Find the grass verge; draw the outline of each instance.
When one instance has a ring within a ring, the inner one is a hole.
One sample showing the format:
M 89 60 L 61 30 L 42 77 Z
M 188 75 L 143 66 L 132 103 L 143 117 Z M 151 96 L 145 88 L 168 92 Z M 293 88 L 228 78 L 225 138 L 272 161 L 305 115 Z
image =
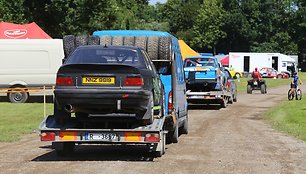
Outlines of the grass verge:
M 10 142 L 14 141 L 19 140 L 22 135 L 24 134 L 28 134 L 38 129 L 38 126 L 43 119 L 44 117 L 44 111 L 43 107 L 44 107 L 43 103 L 28 103 L 22 104 L 4 103 L 0 103 L 1 112 L 0 113 L 0 142 Z M 46 111 L 47 115 L 52 114 L 53 110 L 53 104 L 47 104 L 46 107 Z

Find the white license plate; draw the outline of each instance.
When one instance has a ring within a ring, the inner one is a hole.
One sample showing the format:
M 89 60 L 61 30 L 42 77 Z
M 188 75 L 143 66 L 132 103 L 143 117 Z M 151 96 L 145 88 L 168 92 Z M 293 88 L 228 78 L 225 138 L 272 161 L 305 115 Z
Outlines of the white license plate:
M 94 140 L 107 141 L 111 141 L 118 140 L 118 138 L 117 134 L 113 133 L 85 133 L 85 140 Z

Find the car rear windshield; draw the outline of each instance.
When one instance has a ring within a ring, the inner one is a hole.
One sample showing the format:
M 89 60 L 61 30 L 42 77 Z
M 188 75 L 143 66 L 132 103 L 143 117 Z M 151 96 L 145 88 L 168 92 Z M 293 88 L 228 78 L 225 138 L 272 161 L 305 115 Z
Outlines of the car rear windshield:
M 209 66 L 216 67 L 216 63 L 214 59 L 210 58 L 186 58 L 184 62 L 184 67 L 202 66 Z
M 142 66 L 143 62 L 143 60 L 139 58 L 137 50 L 127 49 L 121 49 L 101 48 L 80 48 L 82 49 L 77 49 L 68 59 L 65 63 L 66 64 L 120 64 L 136 66 Z

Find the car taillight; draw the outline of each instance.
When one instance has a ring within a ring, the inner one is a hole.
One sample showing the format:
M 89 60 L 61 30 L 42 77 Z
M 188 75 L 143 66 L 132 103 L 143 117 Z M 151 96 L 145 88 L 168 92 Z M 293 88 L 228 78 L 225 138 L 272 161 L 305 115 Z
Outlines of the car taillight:
M 74 85 L 74 83 L 72 77 L 57 77 L 56 81 L 56 85 Z
M 168 112 L 171 113 L 172 109 L 173 105 L 172 107 L 172 91 L 170 91 L 168 97 Z
M 142 77 L 127 77 L 125 81 L 125 85 L 128 86 L 140 86 L 144 85 L 144 82 Z

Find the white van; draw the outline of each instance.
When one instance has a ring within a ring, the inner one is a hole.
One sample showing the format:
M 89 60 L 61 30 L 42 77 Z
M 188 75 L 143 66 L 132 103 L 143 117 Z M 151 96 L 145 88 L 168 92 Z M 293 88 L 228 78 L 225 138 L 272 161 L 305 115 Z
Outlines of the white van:
M 51 87 L 55 85 L 56 75 L 57 71 L 62 64 L 62 60 L 64 57 L 63 44 L 62 39 L 0 39 L 0 87 L 3 90 L 8 92 L 7 95 L 10 101 L 16 103 L 23 103 L 27 101 L 31 88 L 35 88 L 38 87 L 43 88 L 44 86 Z M 16 92 L 13 90 L 19 88 L 27 88 Z

